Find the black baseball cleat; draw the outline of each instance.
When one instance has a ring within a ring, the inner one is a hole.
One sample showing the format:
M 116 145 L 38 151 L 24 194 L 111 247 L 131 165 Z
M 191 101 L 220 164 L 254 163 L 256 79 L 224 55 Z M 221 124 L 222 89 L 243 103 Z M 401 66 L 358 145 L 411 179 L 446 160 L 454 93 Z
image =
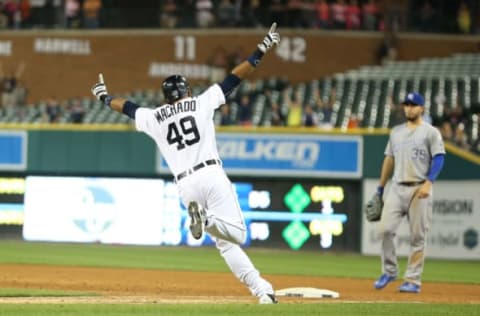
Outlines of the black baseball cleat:
M 189 228 L 192 235 L 197 240 L 201 238 L 203 234 L 204 226 L 206 218 L 206 213 L 203 207 L 200 206 L 197 202 L 193 201 L 189 203 L 188 208 L 188 213 L 190 217 L 190 224 Z
M 271 293 L 266 293 L 259 297 L 259 303 L 262 304 L 278 304 L 278 300 L 276 298 L 275 294 Z

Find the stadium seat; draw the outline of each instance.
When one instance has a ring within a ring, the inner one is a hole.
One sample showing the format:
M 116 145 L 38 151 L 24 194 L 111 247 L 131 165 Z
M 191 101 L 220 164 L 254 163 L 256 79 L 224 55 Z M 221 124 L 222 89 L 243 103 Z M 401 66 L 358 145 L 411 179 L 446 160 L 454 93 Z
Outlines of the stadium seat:
M 262 121 L 266 108 L 265 106 L 266 102 L 266 98 L 264 95 L 260 94 L 258 95 L 257 95 L 253 102 L 252 115 L 252 125 L 255 126 L 259 126 Z

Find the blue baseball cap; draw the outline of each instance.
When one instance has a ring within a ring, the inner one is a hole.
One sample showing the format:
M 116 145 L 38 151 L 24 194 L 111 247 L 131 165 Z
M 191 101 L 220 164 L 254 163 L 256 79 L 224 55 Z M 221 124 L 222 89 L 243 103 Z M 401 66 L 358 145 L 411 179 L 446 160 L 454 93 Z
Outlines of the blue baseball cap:
M 415 92 L 411 92 L 406 95 L 405 100 L 401 103 L 404 104 L 413 104 L 421 106 L 424 106 L 424 97 L 419 93 Z

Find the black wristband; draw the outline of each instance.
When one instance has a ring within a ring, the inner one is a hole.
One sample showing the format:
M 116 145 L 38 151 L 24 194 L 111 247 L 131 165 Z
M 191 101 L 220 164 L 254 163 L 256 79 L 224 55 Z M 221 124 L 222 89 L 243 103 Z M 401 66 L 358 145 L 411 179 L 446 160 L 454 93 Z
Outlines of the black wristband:
M 256 67 L 260 62 L 260 61 L 264 55 L 264 54 L 261 50 L 257 48 L 247 59 L 248 62 L 254 67 Z
M 100 100 L 106 105 L 110 107 L 110 104 L 113 98 L 111 96 L 107 95 L 102 95 L 101 97 L 100 95 Z

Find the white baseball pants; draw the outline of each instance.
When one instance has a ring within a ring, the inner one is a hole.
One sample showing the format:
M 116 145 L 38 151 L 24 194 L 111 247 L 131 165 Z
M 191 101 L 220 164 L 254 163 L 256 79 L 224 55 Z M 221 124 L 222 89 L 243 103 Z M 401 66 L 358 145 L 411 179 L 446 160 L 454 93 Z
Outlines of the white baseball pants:
M 272 286 L 269 282 L 262 278 L 245 252 L 238 246 L 244 242 L 246 237 L 246 229 L 243 215 L 238 202 L 237 196 L 232 184 L 225 173 L 221 166 L 215 165 L 211 165 L 201 169 L 180 180 L 177 184 L 182 202 L 186 207 L 192 200 L 198 203 L 207 211 L 207 224 L 204 230 L 215 238 L 217 248 L 231 270 L 238 279 L 247 286 L 253 295 L 258 296 L 268 293 L 274 293 Z

